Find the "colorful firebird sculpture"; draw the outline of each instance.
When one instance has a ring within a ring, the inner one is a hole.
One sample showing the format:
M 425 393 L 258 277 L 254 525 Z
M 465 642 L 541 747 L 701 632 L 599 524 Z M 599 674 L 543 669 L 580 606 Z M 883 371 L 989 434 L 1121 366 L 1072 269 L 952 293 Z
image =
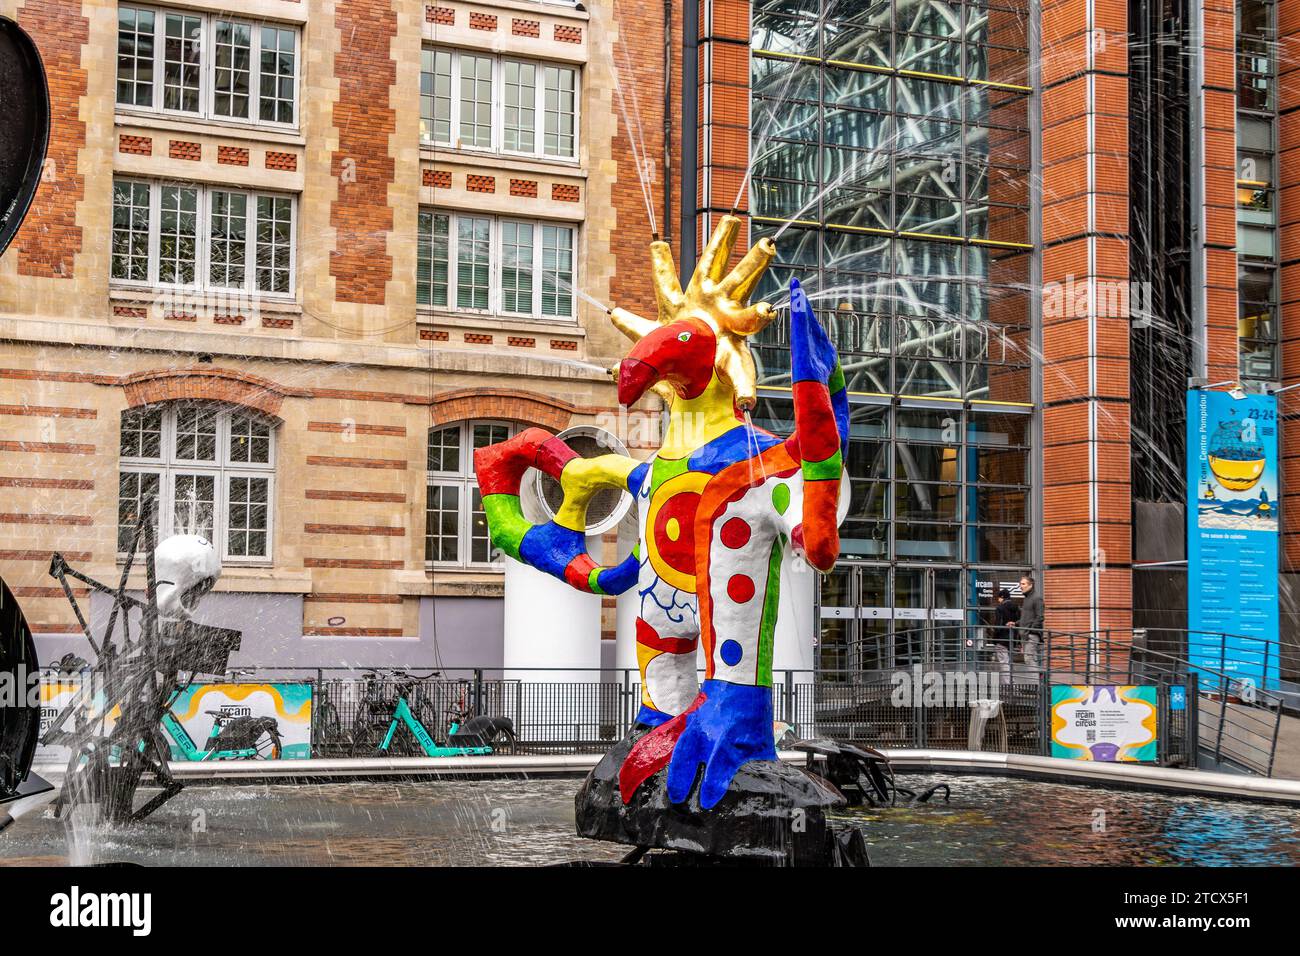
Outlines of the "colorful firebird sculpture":
M 508 555 L 593 594 L 619 594 L 635 586 L 642 602 L 636 625 L 643 700 L 618 777 L 624 805 L 647 779 L 666 766 L 666 790 L 672 804 L 688 800 L 703 767 L 697 805 L 709 810 L 723 798 L 738 770 L 749 761 L 775 761 L 771 672 L 782 560 L 790 545 L 815 569 L 829 571 L 838 554 L 837 510 L 848 431 L 848 402 L 836 352 L 796 282 L 791 282 L 790 329 L 795 435 L 784 439 L 747 425 L 742 414 L 756 403 L 755 367 L 746 340 L 775 318 L 769 303 L 747 304 L 776 250 L 770 239 L 759 240 L 730 273 L 726 270 L 741 222 L 729 215 L 718 225 L 686 290 L 681 289 L 670 249 L 663 241 L 651 244 L 658 313 L 657 322 L 614 308 L 611 321 L 636 344 L 617 369 L 618 401 L 630 407 L 652 388 L 671 402 L 666 438 L 657 454 L 646 463 L 615 454 L 582 459 L 559 439 L 536 427 L 475 453 L 475 464 L 493 543 Z M 640 530 L 638 547 L 619 565 L 600 567 L 586 553 L 586 504 L 606 487 L 626 490 L 636 499 Z M 540 526 L 526 522 L 519 501 L 520 480 L 531 466 L 559 480 L 565 497 L 553 520 Z M 697 645 L 703 639 L 706 680 L 697 680 Z

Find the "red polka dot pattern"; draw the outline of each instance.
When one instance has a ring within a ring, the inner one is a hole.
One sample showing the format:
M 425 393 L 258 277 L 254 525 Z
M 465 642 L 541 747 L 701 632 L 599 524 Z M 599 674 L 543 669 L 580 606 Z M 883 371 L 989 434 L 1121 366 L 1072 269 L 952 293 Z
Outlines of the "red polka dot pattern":
M 739 549 L 749 542 L 751 535 L 751 529 L 747 522 L 739 517 L 733 517 L 723 524 L 720 534 L 720 539 L 727 548 L 734 549 Z
M 754 582 L 749 576 L 742 574 L 736 574 L 731 577 L 727 584 L 727 593 L 731 600 L 738 604 L 743 604 L 747 602 L 754 596 L 755 590 Z

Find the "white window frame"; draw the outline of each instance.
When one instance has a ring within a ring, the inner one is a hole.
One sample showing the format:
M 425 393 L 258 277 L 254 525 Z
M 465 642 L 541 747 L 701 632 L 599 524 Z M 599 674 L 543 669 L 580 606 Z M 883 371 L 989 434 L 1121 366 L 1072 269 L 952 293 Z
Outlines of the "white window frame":
M 425 566 L 436 568 L 485 569 L 493 567 L 491 557 L 492 547 L 490 538 L 488 544 L 489 557 L 487 561 L 472 561 L 473 493 L 479 490 L 473 464 L 473 428 L 481 425 L 505 427 L 507 439 L 518 433 L 520 425 L 512 421 L 497 419 L 475 419 L 429 428 L 426 439 L 426 462 L 428 445 L 434 433 L 449 428 L 459 428 L 459 458 L 457 472 L 426 470 L 426 487 L 455 487 L 459 489 L 457 527 L 457 561 L 428 560 L 428 542 L 429 537 L 427 495 L 425 499 L 425 525 L 424 532 Z
M 123 414 L 156 410 L 162 411 L 161 455 L 157 458 L 119 456 L 118 473 L 155 474 L 159 476 L 158 503 L 158 540 L 173 534 L 186 532 L 183 525 L 178 526 L 175 504 L 175 487 L 177 477 L 198 475 L 214 477 L 213 543 L 224 564 L 249 566 L 269 566 L 274 563 L 275 505 L 278 436 L 276 422 L 252 409 L 215 402 L 178 400 L 126 410 Z M 266 554 L 257 556 L 233 555 L 228 552 L 229 536 L 230 480 L 242 476 L 267 480 L 267 501 Z M 178 412 L 187 407 L 196 407 L 216 413 L 216 458 L 212 461 L 193 461 L 178 459 L 175 451 Z M 231 460 L 229 454 L 231 420 L 236 417 L 249 417 L 267 426 L 269 431 L 268 463 L 244 463 Z
M 198 183 L 148 179 L 129 176 L 114 176 L 114 182 L 141 184 L 149 186 L 148 261 L 148 277 L 143 280 L 120 278 L 112 276 L 112 251 L 110 243 L 109 277 L 113 287 L 140 288 L 168 287 L 198 292 L 233 292 L 291 301 L 296 297 L 296 259 L 298 248 L 297 232 L 299 227 L 297 194 Z M 161 196 L 164 186 L 196 189 L 197 195 L 196 213 L 198 226 L 195 255 L 195 282 L 188 284 L 159 281 L 160 259 Z M 210 268 L 212 195 L 218 192 L 243 194 L 247 199 L 245 281 L 242 286 L 219 285 L 209 282 Z M 290 200 L 289 261 L 288 292 L 257 289 L 256 256 L 259 244 L 257 237 L 257 201 L 259 197 Z
M 226 124 L 297 131 L 300 122 L 303 48 L 301 27 L 295 24 L 185 9 L 130 3 L 122 6 L 154 13 L 153 77 L 151 106 L 116 103 L 116 64 L 113 76 L 115 109 L 122 113 L 143 113 L 190 119 L 199 119 Z M 199 111 L 168 109 L 163 106 L 165 46 L 165 21 L 168 14 L 198 18 L 200 22 L 200 60 Z M 220 115 L 215 112 L 215 75 L 216 21 L 236 23 L 250 27 L 250 109 L 248 118 Z M 292 31 L 295 37 L 293 119 L 289 122 L 260 119 L 261 57 L 261 26 Z
M 579 230 L 576 222 L 540 220 L 509 216 L 499 216 L 421 206 L 420 212 L 447 216 L 449 220 L 447 249 L 448 261 L 448 302 L 446 306 L 419 304 L 418 309 L 470 313 L 478 315 L 495 315 L 546 322 L 571 323 L 577 319 L 577 292 L 569 290 L 570 310 L 569 315 L 547 315 L 542 313 L 542 295 L 543 231 L 547 226 L 567 230 L 571 237 L 571 286 L 578 289 Z M 458 236 L 457 221 L 460 217 L 489 220 L 489 285 L 488 308 L 480 309 L 459 305 L 457 300 L 458 262 Z M 530 312 L 509 312 L 504 310 L 503 269 L 503 227 L 505 223 L 523 224 L 533 227 L 533 304 Z
M 499 54 L 488 51 L 469 50 L 427 45 L 422 49 L 451 53 L 450 139 L 446 142 L 421 137 L 421 144 L 436 148 L 530 158 L 573 165 L 578 165 L 581 147 L 581 110 L 583 70 L 576 64 Z M 462 144 L 460 138 L 461 94 L 461 55 L 489 58 L 492 62 L 491 93 L 492 112 L 491 121 L 491 142 L 487 147 Z M 535 67 L 534 98 L 534 148 L 530 151 L 509 150 L 505 149 L 505 66 L 507 62 Z M 573 135 L 574 141 L 572 155 L 549 154 L 545 152 L 545 94 L 544 71 L 549 67 L 572 71 L 574 78 Z

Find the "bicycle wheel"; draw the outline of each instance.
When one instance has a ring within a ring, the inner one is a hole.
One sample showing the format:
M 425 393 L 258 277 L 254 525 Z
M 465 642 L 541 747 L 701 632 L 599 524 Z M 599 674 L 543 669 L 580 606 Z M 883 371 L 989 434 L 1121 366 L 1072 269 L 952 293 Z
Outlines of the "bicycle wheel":
M 282 755 L 282 740 L 279 732 L 268 728 L 261 733 L 254 744 L 257 754 L 249 759 L 278 760 Z
M 338 711 L 330 701 L 324 700 L 321 704 L 316 716 L 316 746 L 323 753 L 332 751 L 343 739 Z
M 494 735 L 490 743 L 492 750 L 494 754 L 513 754 L 518 752 L 518 744 L 517 737 L 513 730 L 506 728 L 500 728 Z
M 375 722 L 368 718 L 354 726 L 347 736 L 347 743 L 348 755 L 352 757 L 372 757 L 377 755 L 379 745 L 382 741 L 380 728 Z
M 404 757 L 423 756 L 423 749 L 405 724 L 400 723 L 395 731 L 388 750 L 388 755 L 395 757 Z

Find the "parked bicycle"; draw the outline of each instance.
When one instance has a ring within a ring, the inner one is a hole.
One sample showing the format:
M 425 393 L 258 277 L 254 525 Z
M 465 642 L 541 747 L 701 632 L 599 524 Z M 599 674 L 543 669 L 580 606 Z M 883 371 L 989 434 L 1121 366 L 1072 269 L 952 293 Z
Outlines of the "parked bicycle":
M 255 759 L 280 759 L 282 752 L 282 740 L 278 723 L 274 717 L 257 717 L 250 714 L 234 714 L 220 710 L 207 710 L 203 712 L 214 719 L 204 748 L 199 748 L 171 709 L 162 715 L 161 730 L 177 745 L 184 760 L 197 761 Z M 244 670 L 228 671 L 228 679 L 237 680 L 252 673 Z
M 320 680 L 316 686 L 316 699 L 313 705 L 313 750 L 316 755 L 338 755 L 347 751 L 351 743 L 351 737 L 343 729 L 339 711 L 332 698 L 335 689 L 331 686 L 335 682 Z
M 353 753 L 359 755 L 417 756 L 421 753 L 428 757 L 477 756 L 514 751 L 516 744 L 513 722 L 507 717 L 473 716 L 466 702 L 466 685 L 462 685 L 458 699 L 445 711 L 446 727 L 441 744 L 430 729 L 441 725 L 432 707 L 418 689 L 425 681 L 442 676 L 436 671 L 421 679 L 399 668 L 390 671 L 366 673 L 364 694 L 353 730 Z

